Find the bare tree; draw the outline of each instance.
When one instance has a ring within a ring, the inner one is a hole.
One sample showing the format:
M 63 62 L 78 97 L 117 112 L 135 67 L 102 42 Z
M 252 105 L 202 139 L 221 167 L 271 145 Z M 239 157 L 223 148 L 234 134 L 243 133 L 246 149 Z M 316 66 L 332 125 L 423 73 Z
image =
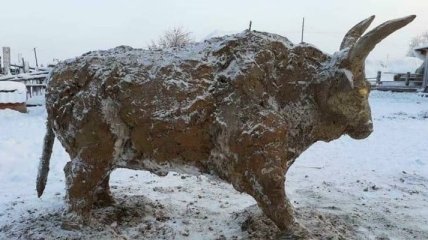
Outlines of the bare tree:
M 426 31 L 421 34 L 416 36 L 412 38 L 409 44 L 409 48 L 408 51 L 407 56 L 410 56 L 415 57 L 416 56 L 413 50 L 418 47 L 422 47 L 423 46 L 428 45 L 428 31 Z
M 147 47 L 150 49 L 159 49 L 173 47 L 182 47 L 194 41 L 192 40 L 191 36 L 191 32 L 186 31 L 181 27 L 174 27 L 173 29 L 165 31 L 163 35 L 156 41 L 152 41 L 150 45 Z

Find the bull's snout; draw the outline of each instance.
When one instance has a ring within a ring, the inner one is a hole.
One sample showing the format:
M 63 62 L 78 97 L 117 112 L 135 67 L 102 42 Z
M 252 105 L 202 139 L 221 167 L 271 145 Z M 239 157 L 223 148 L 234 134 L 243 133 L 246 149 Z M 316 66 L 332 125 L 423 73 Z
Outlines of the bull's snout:
M 358 126 L 354 126 L 348 127 L 348 128 L 346 132 L 348 135 L 354 139 L 363 139 L 368 137 L 373 131 L 373 124 L 371 120 L 368 121 L 364 123 L 356 125 Z
M 358 126 L 349 127 L 346 132 L 351 138 L 356 139 L 363 139 L 368 137 L 373 131 L 373 124 L 371 120 L 362 124 L 356 125 Z

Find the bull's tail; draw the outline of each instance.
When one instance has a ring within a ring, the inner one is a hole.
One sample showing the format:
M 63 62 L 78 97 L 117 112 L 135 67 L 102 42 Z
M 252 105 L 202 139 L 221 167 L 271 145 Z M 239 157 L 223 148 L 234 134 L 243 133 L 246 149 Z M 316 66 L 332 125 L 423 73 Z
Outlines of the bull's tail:
M 36 187 L 38 195 L 38 197 L 41 197 L 45 188 L 49 171 L 49 164 L 52 152 L 52 150 L 55 138 L 55 135 L 52 129 L 52 125 L 51 120 L 48 119 L 46 125 L 46 134 L 44 138 L 44 144 L 43 149 L 42 156 L 40 160 L 38 171 Z

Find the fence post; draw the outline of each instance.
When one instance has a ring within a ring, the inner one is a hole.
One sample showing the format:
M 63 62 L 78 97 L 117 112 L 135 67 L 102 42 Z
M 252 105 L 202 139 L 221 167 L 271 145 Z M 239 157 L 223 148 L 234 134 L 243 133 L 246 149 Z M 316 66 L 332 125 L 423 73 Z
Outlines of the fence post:
M 381 83 L 381 73 L 382 75 L 381 71 L 378 71 L 377 74 L 376 81 L 376 85 L 380 85 Z
M 405 81 L 405 85 L 408 86 L 409 86 L 410 76 L 410 72 L 407 72 Z
M 3 58 L 4 74 L 6 75 L 10 74 L 10 47 L 3 47 Z
M 24 63 L 24 72 L 27 73 L 29 72 L 29 63 L 30 62 L 26 61 Z

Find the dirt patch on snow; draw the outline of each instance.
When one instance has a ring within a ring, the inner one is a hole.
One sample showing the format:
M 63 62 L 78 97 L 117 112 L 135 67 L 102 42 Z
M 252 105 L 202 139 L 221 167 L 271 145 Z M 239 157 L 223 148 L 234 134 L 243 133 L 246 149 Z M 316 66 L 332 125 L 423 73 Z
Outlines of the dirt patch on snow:
M 198 177 L 173 173 L 162 179 L 144 172 L 127 171 L 118 173 L 120 177 L 113 182 L 112 189 L 116 202 L 113 206 L 95 209 L 90 222 L 84 224 L 70 214 L 64 214 L 63 193 L 56 193 L 50 201 L 63 203 L 54 208 L 45 205 L 29 204 L 35 199 L 21 198 L 10 203 L 4 212 L 0 213 L 0 217 L 10 220 L 0 223 L 0 239 L 171 239 L 336 239 L 423 239 L 427 232 L 410 223 L 406 224 L 409 219 L 419 219 L 415 216 L 411 216 L 411 200 L 416 201 L 418 206 L 423 206 L 427 179 L 420 176 L 403 172 L 393 185 L 377 185 L 371 181 L 359 180 L 356 184 L 361 192 L 344 192 L 341 187 L 329 182 L 323 182 L 316 187 L 306 186 L 292 190 L 292 198 L 297 220 L 311 234 L 303 238 L 299 238 L 292 234 L 281 232 L 270 219 L 265 216 L 248 195 L 237 193 L 229 184 L 204 176 Z M 384 194 L 394 195 L 403 194 L 409 197 L 399 197 L 394 200 L 379 202 Z M 303 177 L 309 183 L 310 177 Z
M 302 239 L 289 234 L 282 233 L 271 220 L 266 217 L 256 205 L 251 206 L 241 211 L 232 213 L 228 224 L 236 227 L 231 233 L 224 229 L 221 224 L 214 222 L 210 216 L 206 215 L 204 209 L 190 208 L 184 211 L 184 215 L 180 216 L 175 215 L 176 209 L 171 209 L 172 206 L 166 206 L 158 201 L 153 201 L 143 196 L 135 196 L 122 198 L 113 206 L 94 210 L 90 222 L 86 223 L 79 222 L 73 215 L 63 213 L 61 209 L 53 212 L 29 211 L 18 220 L 14 220 L 0 227 L 0 234 L 9 239 L 118 239 L 199 239 L 205 235 L 204 239 Z M 313 236 L 304 239 L 351 239 L 355 231 L 347 218 L 333 214 L 319 212 L 314 209 L 298 209 L 297 213 L 300 220 L 309 229 Z
M 11 239 L 128 239 L 258 239 L 354 239 L 358 234 L 356 229 L 362 219 L 356 214 L 347 215 L 334 207 L 322 210 L 305 207 L 296 209 L 297 218 L 309 231 L 311 235 L 304 238 L 299 238 L 291 234 L 282 233 L 271 220 L 267 218 L 257 206 L 253 205 L 240 211 L 233 212 L 229 217 L 229 223 L 217 222 L 215 214 L 211 214 L 204 208 L 190 205 L 185 209 L 176 209 L 171 205 L 139 195 L 131 196 L 121 195 L 113 206 L 95 209 L 89 223 L 83 223 L 73 215 L 65 214 L 63 209 L 58 209 L 52 212 L 46 212 L 36 209 L 26 211 L 19 219 L 15 219 L 0 227 L 0 236 Z M 230 227 L 226 230 L 224 224 Z

